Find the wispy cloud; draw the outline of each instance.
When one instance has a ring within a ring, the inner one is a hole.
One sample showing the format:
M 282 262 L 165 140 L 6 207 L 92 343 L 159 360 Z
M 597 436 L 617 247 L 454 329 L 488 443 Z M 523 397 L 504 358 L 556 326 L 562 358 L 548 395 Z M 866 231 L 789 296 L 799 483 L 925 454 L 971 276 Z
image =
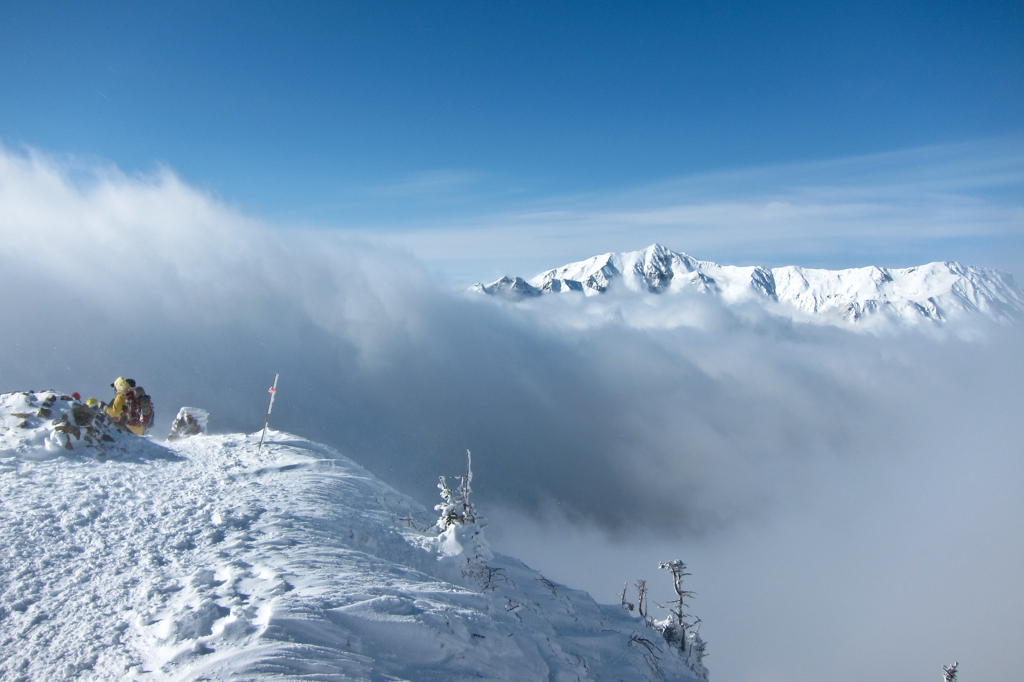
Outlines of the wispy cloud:
M 483 174 L 461 170 L 432 170 L 420 172 L 398 182 L 369 187 L 364 190 L 367 195 L 392 198 L 399 198 L 433 196 L 441 195 L 448 196 L 458 192 L 463 192 L 468 188 L 481 182 L 484 178 Z
M 828 266 L 911 265 L 930 260 L 957 260 L 1018 270 L 1024 260 L 1024 137 L 920 149 L 836 160 L 718 172 L 682 178 L 624 190 L 537 199 L 519 208 L 452 220 L 425 218 L 413 228 L 386 230 L 386 240 L 405 245 L 423 259 L 451 272 L 457 278 L 476 272 L 479 279 L 502 274 L 532 275 L 546 268 L 609 251 L 638 249 L 656 241 L 707 260 L 775 265 L 794 264 Z

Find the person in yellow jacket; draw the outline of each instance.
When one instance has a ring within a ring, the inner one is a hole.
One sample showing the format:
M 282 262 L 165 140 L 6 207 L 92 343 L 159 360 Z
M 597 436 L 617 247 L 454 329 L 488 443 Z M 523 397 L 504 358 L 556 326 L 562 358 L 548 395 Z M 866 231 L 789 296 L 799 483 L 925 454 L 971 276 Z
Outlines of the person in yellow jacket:
M 125 406 L 126 400 L 125 393 L 129 390 L 133 388 L 134 381 L 119 377 L 110 385 L 115 389 L 116 393 L 115 397 L 111 403 L 106 406 L 105 411 L 112 421 L 123 425 L 127 418 Z
M 152 403 L 149 397 L 142 388 L 137 386 L 134 380 L 119 377 L 111 385 L 117 392 L 114 399 L 105 411 L 113 422 L 142 437 L 152 424 L 153 418 Z

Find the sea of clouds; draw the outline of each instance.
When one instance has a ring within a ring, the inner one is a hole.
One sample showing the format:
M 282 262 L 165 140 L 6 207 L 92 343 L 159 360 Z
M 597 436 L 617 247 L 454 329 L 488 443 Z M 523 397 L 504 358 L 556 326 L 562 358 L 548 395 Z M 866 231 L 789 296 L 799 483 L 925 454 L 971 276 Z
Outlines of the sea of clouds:
M 654 561 L 681 557 L 691 564 L 716 678 L 741 680 L 933 679 L 940 665 L 961 656 L 973 679 L 1012 679 L 1024 672 L 1012 635 L 1020 632 L 1024 593 L 1017 579 L 1024 552 L 1021 451 L 1024 365 L 1020 329 L 977 324 L 969 329 L 876 329 L 871 333 L 789 322 L 754 308 L 727 309 L 701 298 L 622 296 L 606 300 L 551 296 L 519 305 L 451 289 L 409 253 L 321 231 L 267 225 L 165 170 L 133 176 L 105 164 L 0 148 L 0 391 L 54 388 L 108 399 L 116 376 L 133 376 L 155 398 L 160 434 L 183 404 L 209 409 L 213 431 L 259 431 L 273 374 L 281 375 L 271 426 L 331 444 L 424 504 L 434 504 L 436 476 L 460 472 L 467 447 L 474 452 L 475 493 L 497 544 L 565 582 L 592 590 L 599 601 L 613 601 L 622 582 L 655 577 Z

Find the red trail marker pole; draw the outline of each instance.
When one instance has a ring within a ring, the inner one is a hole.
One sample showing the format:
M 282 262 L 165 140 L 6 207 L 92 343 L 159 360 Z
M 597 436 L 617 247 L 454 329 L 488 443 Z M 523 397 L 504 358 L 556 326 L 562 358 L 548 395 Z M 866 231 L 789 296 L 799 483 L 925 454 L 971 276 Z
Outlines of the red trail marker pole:
M 269 391 L 270 395 L 265 419 L 265 423 L 263 431 L 257 451 L 260 452 L 265 436 L 274 399 L 276 395 L 276 389 L 279 374 L 275 373 L 273 384 Z

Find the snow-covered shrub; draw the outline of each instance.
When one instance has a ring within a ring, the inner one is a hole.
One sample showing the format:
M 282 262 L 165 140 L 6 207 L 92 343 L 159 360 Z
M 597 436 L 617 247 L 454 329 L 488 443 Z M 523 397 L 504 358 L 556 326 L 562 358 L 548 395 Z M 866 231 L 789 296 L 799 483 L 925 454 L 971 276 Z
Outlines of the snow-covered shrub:
M 483 534 L 483 524 L 470 501 L 472 475 L 471 452 L 467 450 L 467 474 L 459 477 L 459 484 L 454 490 L 449 487 L 445 477 L 441 475 L 438 486 L 443 502 L 434 507 L 440 514 L 435 526 L 438 531 L 437 544 L 439 560 L 450 559 L 458 565 L 463 576 L 474 578 L 486 589 L 499 578 L 492 570 L 488 570 L 487 563 L 493 559 L 493 554 Z
M 703 663 L 703 659 L 706 654 L 706 644 L 699 634 L 699 620 L 698 620 L 693 631 L 688 634 L 689 644 L 686 657 L 687 666 L 701 679 L 706 680 L 708 679 L 709 672 Z
M 475 523 L 476 517 L 475 511 L 469 500 L 471 489 L 472 474 L 471 465 L 471 452 L 467 449 L 467 474 L 459 477 L 459 484 L 455 491 L 448 487 L 445 476 L 440 476 L 438 487 L 444 503 L 436 505 L 434 509 L 441 513 L 437 523 L 438 529 L 443 532 L 454 524 Z

